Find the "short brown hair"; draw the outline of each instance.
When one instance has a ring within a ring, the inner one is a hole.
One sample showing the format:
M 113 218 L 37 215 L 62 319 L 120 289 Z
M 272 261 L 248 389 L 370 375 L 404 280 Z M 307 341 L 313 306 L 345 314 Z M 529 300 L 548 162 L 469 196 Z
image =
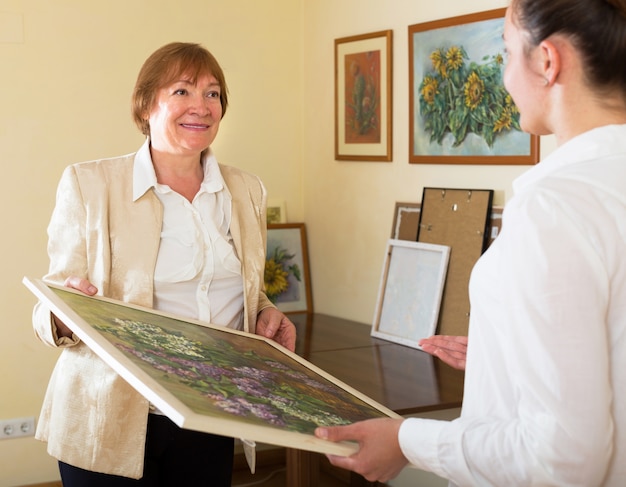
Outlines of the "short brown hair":
M 174 42 L 160 48 L 147 58 L 140 71 L 133 91 L 131 103 L 133 120 L 143 134 L 148 136 L 150 131 L 149 122 L 146 117 L 154 105 L 158 90 L 169 84 L 184 74 L 190 75 L 193 83 L 201 75 L 211 75 L 215 77 L 220 87 L 220 100 L 222 108 L 222 118 L 226 112 L 228 103 L 227 96 L 227 87 L 223 71 L 214 56 L 205 48 L 198 44 L 192 43 Z

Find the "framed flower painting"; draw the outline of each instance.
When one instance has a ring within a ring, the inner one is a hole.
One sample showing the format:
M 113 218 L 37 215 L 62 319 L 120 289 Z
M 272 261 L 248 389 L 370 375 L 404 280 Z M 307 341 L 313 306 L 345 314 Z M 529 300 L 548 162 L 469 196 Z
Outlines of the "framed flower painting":
M 313 312 L 308 256 L 306 229 L 304 223 L 286 223 L 282 224 L 269 224 L 267 234 L 267 247 L 265 271 L 265 292 L 269 299 L 284 313 L 304 312 L 309 313 Z
M 505 12 L 504 8 L 409 26 L 409 72 L 410 140 L 409 163 L 485 164 L 535 164 L 539 159 L 539 137 L 521 131 L 519 110 L 503 84 L 505 48 L 502 38 Z
M 317 426 L 345 425 L 368 419 L 400 416 L 273 341 L 261 336 L 217 326 L 98 296 L 87 296 L 77 291 L 25 277 L 23 283 L 46 307 L 66 324 L 78 338 L 142 395 L 175 423 L 182 428 L 300 450 L 346 456 L 357 452 L 358 444 L 351 442 L 332 442 L 315 437 L 314 432 Z

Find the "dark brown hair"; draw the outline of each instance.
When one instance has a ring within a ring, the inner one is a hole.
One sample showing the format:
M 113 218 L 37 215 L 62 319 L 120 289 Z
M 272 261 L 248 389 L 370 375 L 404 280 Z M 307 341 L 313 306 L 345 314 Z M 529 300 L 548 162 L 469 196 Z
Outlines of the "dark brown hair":
M 569 37 L 582 55 L 588 84 L 600 90 L 609 89 L 618 89 L 626 99 L 626 25 L 626 0 L 512 0 L 511 6 L 516 23 L 529 33 L 530 47 L 534 47 L 553 34 L 562 34 Z
M 139 73 L 132 96 L 131 105 L 133 120 L 144 135 L 149 135 L 150 128 L 147 116 L 155 102 L 158 90 L 169 84 L 184 74 L 190 76 L 193 83 L 200 75 L 211 75 L 215 77 L 220 87 L 220 100 L 222 108 L 222 118 L 226 112 L 228 103 L 226 82 L 223 71 L 214 56 L 206 49 L 198 44 L 190 43 L 174 42 L 161 47 L 151 55 L 144 63 Z

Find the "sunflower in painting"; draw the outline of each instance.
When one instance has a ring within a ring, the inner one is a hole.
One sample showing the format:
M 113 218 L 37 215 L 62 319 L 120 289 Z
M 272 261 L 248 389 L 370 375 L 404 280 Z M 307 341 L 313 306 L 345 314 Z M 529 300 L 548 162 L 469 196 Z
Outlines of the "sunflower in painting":
M 451 71 L 455 71 L 459 69 L 463 64 L 466 56 L 464 52 L 459 46 L 453 46 L 449 48 L 446 54 L 446 64 L 447 68 Z
M 264 277 L 265 291 L 268 298 L 275 303 L 278 296 L 287 291 L 289 287 L 289 275 L 291 274 L 297 281 L 301 281 L 301 273 L 298 264 L 290 264 L 289 261 L 294 258 L 295 254 L 289 254 L 287 250 L 277 245 L 272 254 L 267 257 L 264 272 Z
M 430 141 L 442 145 L 445 135 L 452 134 L 454 147 L 461 145 L 470 132 L 482 138 L 489 147 L 493 146 L 497 137 L 513 130 L 520 131 L 519 112 L 505 88 L 502 81 L 503 57 L 500 53 L 484 56 L 480 62 L 471 61 L 464 47 L 460 45 L 438 47 L 431 52 L 429 58 L 432 68 L 425 73 L 419 86 L 419 106 L 424 125 L 424 130 L 430 134 Z
M 422 99 L 427 103 L 432 105 L 435 101 L 435 97 L 438 93 L 438 81 L 434 78 L 430 76 L 426 76 L 423 81 L 421 87 L 420 91 Z
M 468 78 L 464 86 L 465 104 L 470 110 L 474 110 L 478 107 L 484 96 L 485 85 L 482 79 L 478 76 L 476 72 L 472 72 Z

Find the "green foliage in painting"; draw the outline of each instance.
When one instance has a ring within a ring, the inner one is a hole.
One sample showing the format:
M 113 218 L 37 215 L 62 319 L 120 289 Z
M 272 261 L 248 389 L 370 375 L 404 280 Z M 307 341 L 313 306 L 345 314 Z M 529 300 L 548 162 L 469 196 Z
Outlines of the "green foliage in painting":
M 447 49 L 443 48 L 435 49 L 430 55 L 432 69 L 425 74 L 419 86 L 419 104 L 424 123 L 424 130 L 430 134 L 430 141 L 441 144 L 447 132 L 454 136 L 453 147 L 461 145 L 469 133 L 473 133 L 483 138 L 489 147 L 493 146 L 498 136 L 512 130 L 521 130 L 519 122 L 519 112 L 512 99 L 504 87 L 502 80 L 502 72 L 503 58 L 501 54 L 483 57 L 480 64 L 470 60 L 463 46 L 453 46 Z

